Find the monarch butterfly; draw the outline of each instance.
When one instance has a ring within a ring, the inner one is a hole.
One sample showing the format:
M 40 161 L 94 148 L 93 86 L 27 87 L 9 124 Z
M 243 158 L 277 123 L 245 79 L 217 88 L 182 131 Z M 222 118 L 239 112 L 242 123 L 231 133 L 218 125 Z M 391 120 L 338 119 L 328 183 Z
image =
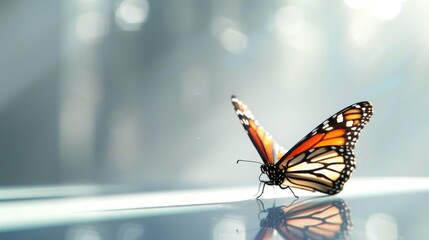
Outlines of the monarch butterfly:
M 243 126 L 257 150 L 263 161 L 261 165 L 261 173 L 259 177 L 260 182 L 263 186 L 261 193 L 257 198 L 263 195 L 265 185 L 276 185 L 283 189 L 289 188 L 295 197 L 297 197 L 290 187 L 298 188 L 310 191 L 317 191 L 331 195 L 339 193 L 355 168 L 354 154 L 353 150 L 355 146 L 361 131 L 368 122 L 372 116 L 373 111 L 371 103 L 366 101 L 355 103 L 345 108 L 332 116 L 323 122 L 309 133 L 287 152 L 260 126 L 247 106 L 232 94 L 231 100 L 237 114 Z M 267 175 L 270 180 L 260 180 L 263 174 Z
M 326 200 L 311 199 L 299 202 L 287 207 L 283 206 L 279 207 L 275 207 L 262 211 L 267 213 L 266 218 L 262 219 L 260 223 L 261 228 L 255 238 L 257 240 L 265 240 L 272 239 L 276 232 L 285 239 L 295 240 L 304 239 L 320 240 L 337 239 L 345 239 L 349 236 L 352 226 L 350 211 L 346 203 L 342 199 Z

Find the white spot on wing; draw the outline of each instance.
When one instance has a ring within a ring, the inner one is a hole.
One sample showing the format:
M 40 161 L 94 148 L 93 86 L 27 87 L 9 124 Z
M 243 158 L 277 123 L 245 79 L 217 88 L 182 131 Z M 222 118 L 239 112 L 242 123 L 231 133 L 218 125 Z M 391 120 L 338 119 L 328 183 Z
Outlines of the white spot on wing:
M 354 121 L 350 120 L 346 122 L 346 126 L 349 127 L 353 126 L 353 122 Z
M 337 123 L 339 123 L 343 122 L 343 116 L 341 113 L 339 116 L 338 114 L 336 121 L 337 119 Z

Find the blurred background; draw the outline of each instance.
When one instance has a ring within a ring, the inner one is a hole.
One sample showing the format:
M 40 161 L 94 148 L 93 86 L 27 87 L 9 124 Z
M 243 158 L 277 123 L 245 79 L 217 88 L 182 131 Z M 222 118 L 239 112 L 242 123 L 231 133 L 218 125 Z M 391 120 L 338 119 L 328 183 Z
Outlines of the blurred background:
M 426 126 L 429 103 L 429 32 L 427 28 L 429 1 L 375 0 L 313 1 L 309 0 L 273 1 L 126 0 L 32 1 L 21 0 L 0 2 L 0 185 L 4 187 L 27 186 L 53 186 L 78 184 L 131 186 L 146 191 L 250 185 L 258 185 L 259 167 L 252 164 L 235 164 L 237 159 L 261 160 L 243 129 L 230 103 L 230 95 L 235 94 L 248 105 L 258 120 L 284 147 L 289 148 L 329 116 L 357 101 L 368 100 L 374 104 L 374 117 L 363 132 L 356 149 L 357 167 L 353 177 L 366 176 L 429 176 L 426 149 L 429 130 Z

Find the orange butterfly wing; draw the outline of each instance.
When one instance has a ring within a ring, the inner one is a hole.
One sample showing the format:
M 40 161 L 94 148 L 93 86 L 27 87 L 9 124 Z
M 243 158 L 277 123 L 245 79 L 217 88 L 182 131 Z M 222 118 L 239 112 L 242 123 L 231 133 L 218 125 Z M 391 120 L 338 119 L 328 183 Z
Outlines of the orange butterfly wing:
M 324 121 L 324 122 L 314 129 L 282 157 L 278 164 L 282 164 L 282 162 L 286 161 L 308 150 L 326 146 L 344 146 L 350 149 L 354 149 L 360 133 L 363 128 L 368 122 L 372 116 L 373 110 L 372 106 L 370 102 L 365 101 L 357 103 L 345 108 Z
M 354 155 L 353 150 L 357 141 L 361 131 L 371 118 L 373 111 L 371 104 L 368 102 L 361 102 L 352 105 L 340 111 L 329 118 L 312 131 L 282 157 L 277 164 L 280 169 L 286 169 L 285 180 L 284 178 L 283 185 L 295 187 L 311 191 L 317 191 L 329 194 L 334 194 L 339 193 L 355 168 Z
M 253 115 L 246 105 L 233 95 L 231 98 L 231 101 L 238 117 L 249 136 L 252 142 L 263 160 L 264 163 L 272 165 L 276 163 L 284 154 L 286 152 L 284 148 L 279 145 L 264 129 L 263 127 L 258 124 Z

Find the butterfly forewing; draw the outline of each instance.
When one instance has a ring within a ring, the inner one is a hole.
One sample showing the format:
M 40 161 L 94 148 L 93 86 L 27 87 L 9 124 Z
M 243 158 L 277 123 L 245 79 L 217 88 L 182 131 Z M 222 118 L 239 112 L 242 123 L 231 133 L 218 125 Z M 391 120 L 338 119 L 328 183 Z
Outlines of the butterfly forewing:
M 233 95 L 231 101 L 235 109 L 236 113 L 240 120 L 244 128 L 248 134 L 252 142 L 263 160 L 265 164 L 275 164 L 284 154 L 286 152 L 284 148 L 279 145 L 272 137 L 269 133 L 265 131 L 263 127 L 258 124 L 253 115 L 246 105 Z
M 363 128 L 371 118 L 373 110 L 370 102 L 364 101 L 352 105 L 343 109 L 326 120 L 314 129 L 286 153 L 279 162 L 278 164 L 282 164 L 281 162 L 286 161 L 299 154 L 311 149 L 326 146 L 344 146 L 350 149 L 354 149 L 360 133 Z

